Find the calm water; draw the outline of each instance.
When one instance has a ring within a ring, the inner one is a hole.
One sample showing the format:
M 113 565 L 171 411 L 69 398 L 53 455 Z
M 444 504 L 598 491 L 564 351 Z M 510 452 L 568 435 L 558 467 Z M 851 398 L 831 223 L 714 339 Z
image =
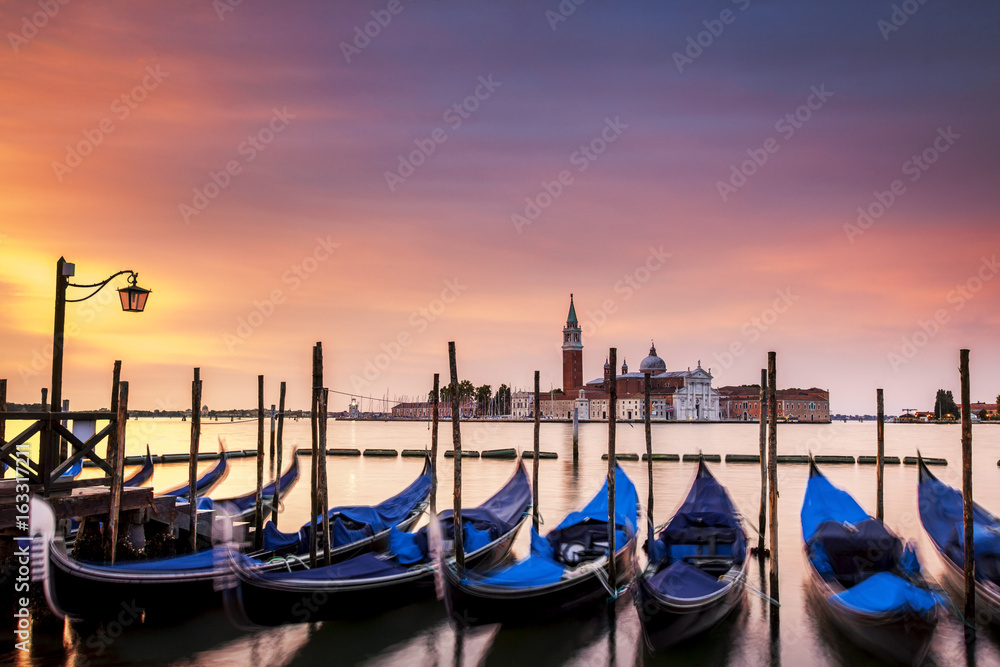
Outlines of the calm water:
M 806 575 L 798 516 L 807 476 L 807 465 L 780 465 L 779 469 L 780 623 L 773 639 L 765 602 L 749 592 L 744 607 L 713 634 L 666 654 L 651 656 L 644 651 L 637 617 L 628 596 L 619 603 L 613 623 L 604 614 L 591 620 L 526 629 L 490 627 L 457 633 L 445 618 L 441 603 L 428 602 L 355 623 L 294 625 L 252 633 L 236 631 L 221 612 L 205 613 L 168 628 L 129 628 L 98 655 L 93 628 L 53 627 L 36 630 L 31 656 L 14 652 L 0 657 L 0 661 L 23 665 L 69 664 L 276 665 L 668 665 L 876 665 L 877 661 L 858 651 L 818 620 L 805 594 Z M 540 510 L 549 528 L 588 500 L 602 484 L 608 466 L 600 457 L 607 444 L 607 424 L 581 424 L 579 465 L 572 463 L 572 426 L 560 424 L 542 424 L 542 450 L 559 452 L 558 460 L 540 460 Z M 331 504 L 376 503 L 406 486 L 421 471 L 420 459 L 328 458 Z M 757 453 L 757 427 L 753 424 L 660 424 L 653 429 L 653 451 L 669 453 Z M 836 423 L 828 425 L 791 424 L 778 426 L 780 454 L 875 454 L 875 423 Z M 886 429 L 886 454 L 902 457 L 916 453 L 948 459 L 949 465 L 934 470 L 947 483 L 960 487 L 960 431 L 957 425 L 889 425 Z M 902 537 L 916 540 L 921 560 L 933 577 L 941 569 L 916 515 L 916 467 L 899 465 L 886 468 L 885 510 L 887 523 Z M 330 422 L 328 447 L 429 448 L 430 432 L 425 423 Z M 996 511 L 1000 510 L 1000 426 L 974 426 L 974 488 L 977 501 Z M 141 454 L 147 441 L 155 454 L 187 451 L 189 423 L 140 419 L 129 423 L 128 453 Z M 696 464 L 657 462 L 654 466 L 655 523 L 667 521 L 687 492 Z M 474 423 L 462 425 L 464 449 L 531 448 L 532 424 Z M 493 493 L 512 473 L 514 461 L 464 460 L 463 505 L 474 506 Z M 712 468 L 752 524 L 758 515 L 760 472 L 756 464 L 713 464 Z M 823 469 L 832 482 L 848 490 L 867 510 L 875 512 L 875 466 L 829 465 Z M 967 663 L 960 625 L 950 618 L 939 626 L 927 664 L 944 666 Z M 256 423 L 207 422 L 203 426 L 203 451 L 222 438 L 230 450 L 256 448 Z M 240 494 L 254 488 L 256 471 L 253 459 L 236 459 L 227 480 L 212 493 L 217 497 Z M 308 476 L 304 475 L 289 497 L 278 524 L 287 531 L 308 520 Z M 1000 634 L 981 630 L 974 657 L 977 665 L 1000 665 Z M 642 425 L 617 427 L 617 451 L 641 453 L 645 450 Z M 308 420 L 285 423 L 285 460 L 298 447 L 309 447 Z M 187 464 L 158 465 L 154 480 L 161 489 L 187 480 Z M 439 508 L 451 506 L 452 461 L 439 459 Z M 634 480 L 644 505 L 647 491 L 646 464 L 625 462 L 622 466 Z M 515 550 L 520 555 L 528 552 L 528 532 L 520 534 Z M 441 445 L 451 447 L 450 423 L 441 424 Z M 760 589 L 761 572 L 754 564 L 748 584 Z

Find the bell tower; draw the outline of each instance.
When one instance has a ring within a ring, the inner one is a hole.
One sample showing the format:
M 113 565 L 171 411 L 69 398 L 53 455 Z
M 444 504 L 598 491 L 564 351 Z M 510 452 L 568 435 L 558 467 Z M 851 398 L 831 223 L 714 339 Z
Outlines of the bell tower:
M 573 300 L 573 296 L 571 293 L 571 301 L 566 324 L 563 330 L 563 391 L 568 393 L 572 390 L 583 386 L 582 352 L 583 348 L 581 337 L 582 332 L 577 317 Z

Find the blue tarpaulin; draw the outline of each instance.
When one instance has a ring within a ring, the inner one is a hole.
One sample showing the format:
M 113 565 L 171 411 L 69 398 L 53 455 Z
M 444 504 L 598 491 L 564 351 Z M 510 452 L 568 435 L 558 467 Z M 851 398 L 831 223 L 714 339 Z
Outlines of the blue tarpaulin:
M 382 559 L 371 553 L 365 553 L 340 563 L 318 568 L 288 572 L 277 572 L 261 573 L 257 576 L 263 579 L 287 581 L 351 581 L 388 576 L 409 572 L 408 568 L 400 566 L 390 560 Z
M 500 586 L 514 588 L 531 588 L 557 583 L 565 571 L 565 565 L 554 559 L 561 547 L 560 535 L 577 534 L 579 528 L 592 529 L 604 535 L 604 551 L 607 552 L 606 528 L 609 516 L 607 479 L 602 488 L 581 511 L 571 513 L 543 539 L 532 529 L 532 551 L 530 556 L 515 563 L 478 576 L 473 573 L 467 573 L 467 584 L 476 586 L 481 585 Z M 626 531 L 616 530 L 616 549 L 620 549 L 633 536 L 638 517 L 638 499 L 635 487 L 623 470 L 616 465 L 615 512 L 616 525 L 626 526 Z M 600 529 L 600 522 L 604 523 L 604 528 Z
M 481 505 L 463 510 L 463 543 L 466 554 L 475 551 L 510 531 L 519 523 L 531 504 L 531 486 L 524 466 L 519 464 L 516 471 L 503 487 Z M 428 558 L 428 529 L 425 525 L 412 537 L 397 536 L 394 543 L 390 534 L 390 552 L 401 557 L 400 563 L 419 562 Z M 446 510 L 439 513 L 438 518 L 443 540 L 454 540 L 454 525 L 453 510 Z M 411 560 L 417 556 L 413 548 L 419 548 L 421 554 L 419 560 Z
M 224 562 L 228 557 L 226 547 L 217 547 L 211 550 L 186 555 L 154 560 L 117 562 L 113 566 L 101 563 L 90 563 L 93 565 L 111 567 L 118 570 L 166 572 L 172 571 L 213 570 L 215 564 Z
M 652 576 L 649 581 L 649 585 L 663 596 L 685 599 L 693 599 L 710 595 L 728 586 L 730 582 L 722 582 L 717 578 L 706 573 L 697 567 L 679 559 Z
M 919 587 L 889 572 L 878 572 L 860 583 L 840 593 L 831 596 L 831 600 L 864 613 L 885 613 L 900 612 L 907 613 L 914 612 L 922 614 L 931 613 L 937 605 L 943 602 L 938 594 Z
M 918 503 L 921 520 L 925 529 L 946 555 L 960 568 L 964 567 L 964 531 L 962 507 L 962 495 L 960 491 L 942 482 L 926 471 L 925 477 L 918 487 Z M 977 580 L 1000 583 L 1000 520 L 977 503 L 973 503 L 973 534 L 976 564 L 975 573 Z
M 331 541 L 334 547 L 343 546 L 376 534 L 402 522 L 426 500 L 430 491 L 431 481 L 431 472 L 429 462 L 425 462 L 423 472 L 415 481 L 400 493 L 374 506 L 343 506 L 330 509 L 329 514 L 331 521 Z M 283 533 L 274 528 L 265 531 L 264 550 L 271 550 L 283 548 L 296 544 L 295 553 L 301 554 L 308 551 L 310 524 L 306 523 L 297 533 Z M 322 514 L 317 519 L 317 526 L 322 525 Z
M 821 473 L 810 477 L 800 515 L 804 540 L 808 543 L 822 523 L 828 521 L 856 524 L 871 518 L 849 493 L 832 485 Z

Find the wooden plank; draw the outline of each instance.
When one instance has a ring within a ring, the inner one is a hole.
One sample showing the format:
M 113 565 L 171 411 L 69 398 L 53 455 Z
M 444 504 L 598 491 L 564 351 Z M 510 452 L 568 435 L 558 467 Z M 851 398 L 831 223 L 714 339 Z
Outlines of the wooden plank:
M 651 460 L 655 462 L 657 461 L 670 462 L 680 462 L 680 455 L 675 454 L 661 453 L 653 453 L 651 456 Z M 643 454 L 642 460 L 647 460 L 647 454 Z
M 364 449 L 362 455 L 365 457 L 373 457 L 394 458 L 398 456 L 397 450 L 393 449 L 380 449 L 375 448 L 371 449 Z
M 198 454 L 200 442 L 200 415 L 202 384 L 200 377 L 200 368 L 194 368 L 192 386 L 192 412 L 190 430 L 190 446 L 188 455 L 189 503 L 190 548 L 192 553 L 197 552 L 197 544 L 198 526 L 196 518 L 198 501 L 197 486 L 197 472 Z
M 271 519 L 277 529 L 280 502 L 277 500 L 281 498 L 281 482 L 283 451 L 283 426 L 285 406 L 286 386 L 286 381 L 280 382 L 279 399 L 279 411 L 277 419 L 276 449 L 277 463 L 277 468 L 275 490 L 275 501 L 273 504 L 273 509 Z
M 538 478 L 539 474 L 538 459 L 540 432 L 540 371 L 536 370 L 534 374 L 533 415 L 533 462 L 532 471 L 532 523 L 535 531 L 539 532 L 539 499 Z
M 431 451 L 432 488 L 430 502 L 430 508 L 432 517 L 437 515 L 436 503 L 438 480 L 437 482 L 437 464 L 438 442 L 440 382 L 439 374 L 435 373 L 433 377 L 432 400 L 432 418 Z M 403 449 L 402 456 L 412 456 L 420 450 L 407 450 Z
M 758 552 L 762 557 L 765 552 L 765 538 L 767 527 L 766 523 L 768 495 L 768 481 L 767 442 L 768 417 L 767 408 L 768 402 L 767 369 L 761 369 L 761 377 L 759 399 L 759 454 L 757 458 L 760 464 L 761 483 L 759 513 Z
M 608 555 L 608 581 L 611 591 L 617 590 L 616 535 L 615 521 L 616 481 L 617 456 L 616 447 L 617 401 L 617 348 L 610 348 L 609 357 L 611 376 L 609 389 L 608 430 L 608 463 L 607 476 L 608 498 L 608 519 L 607 526 L 609 550 Z
M 876 518 L 880 521 L 884 521 L 884 410 L 884 396 L 882 388 L 877 388 L 876 392 L 877 412 L 877 426 L 876 479 L 877 488 L 876 491 Z
M 771 597 L 776 601 L 780 599 L 779 576 L 778 526 L 778 513 L 777 509 L 778 491 L 777 465 L 778 461 L 777 450 L 777 414 L 776 391 L 776 355 L 775 351 L 768 351 L 768 358 L 767 382 L 768 386 L 768 463 L 769 525 L 770 571 L 769 592 Z

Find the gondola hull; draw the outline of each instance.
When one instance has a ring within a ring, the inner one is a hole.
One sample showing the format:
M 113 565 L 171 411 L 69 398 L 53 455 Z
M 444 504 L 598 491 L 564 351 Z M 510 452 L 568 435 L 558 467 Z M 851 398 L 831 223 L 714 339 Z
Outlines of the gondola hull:
M 739 607 L 745 596 L 744 587 L 749 559 L 744 559 L 740 569 L 730 574 L 732 582 L 725 588 L 712 595 L 694 599 L 669 598 L 662 595 L 649 584 L 649 577 L 640 576 L 633 588 L 635 602 L 645 642 L 650 651 L 658 651 L 683 642 L 714 628 Z
M 375 615 L 433 597 L 435 590 L 436 564 L 428 564 L 397 575 L 370 579 L 296 582 L 261 579 L 234 562 L 234 571 L 240 581 L 238 588 L 226 592 L 226 606 L 245 626 L 272 626 L 291 623 L 353 619 Z M 520 527 L 528 519 L 526 513 L 514 529 L 468 556 L 466 564 L 470 567 L 491 567 L 508 556 Z
M 938 613 L 926 615 L 895 613 L 887 614 L 865 614 L 844 606 L 831 599 L 837 592 L 814 569 L 810 568 L 809 593 L 824 619 L 851 641 L 868 652 L 892 664 L 909 665 L 920 665 L 927 653 L 939 619 Z
M 451 616 L 464 625 L 471 626 L 495 623 L 522 625 L 560 619 L 573 615 L 595 613 L 605 608 L 611 595 L 608 589 L 608 566 L 605 558 L 603 565 L 549 585 L 532 588 L 510 588 L 470 585 L 462 580 L 453 561 L 444 566 L 445 597 L 451 608 Z M 617 576 L 615 585 L 616 589 L 634 578 L 634 558 L 635 540 L 631 537 L 627 544 L 617 551 L 615 559 Z

